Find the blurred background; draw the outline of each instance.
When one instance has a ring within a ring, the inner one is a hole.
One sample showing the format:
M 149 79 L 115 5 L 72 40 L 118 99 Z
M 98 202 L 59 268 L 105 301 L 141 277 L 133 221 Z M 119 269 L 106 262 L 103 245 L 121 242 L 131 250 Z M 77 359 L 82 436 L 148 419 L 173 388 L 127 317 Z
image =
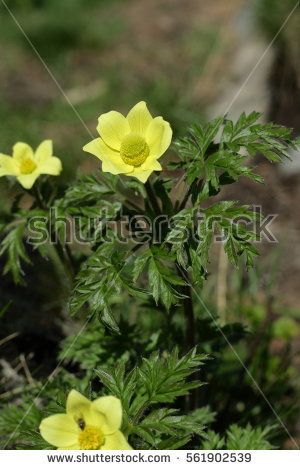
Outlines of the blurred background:
M 293 127 L 296 136 L 300 130 L 300 12 L 295 0 L 213 0 L 6 0 L 11 13 L 1 3 L 0 52 L 0 151 L 10 155 L 12 145 L 18 140 L 27 142 L 34 147 L 43 139 L 53 139 L 55 154 L 63 160 L 64 171 L 60 178 L 61 186 L 75 179 L 78 169 L 85 173 L 98 166 L 98 160 L 80 150 L 90 139 L 88 129 L 94 134 L 98 115 L 114 108 L 125 113 L 137 102 L 145 99 L 154 115 L 162 115 L 171 123 L 176 137 L 182 135 L 191 122 L 203 122 L 226 112 L 234 120 L 243 111 L 259 111 L 263 113 L 262 119 Z M 252 204 L 260 204 L 264 214 L 279 214 L 271 226 L 278 243 L 261 243 L 262 256 L 257 262 L 257 269 L 250 273 L 234 272 L 216 247 L 211 273 L 204 294 L 206 302 L 227 321 L 240 321 L 262 332 L 272 330 L 268 344 L 269 360 L 266 373 L 270 390 L 288 356 L 291 382 L 297 382 L 299 373 L 300 267 L 300 157 L 295 151 L 294 160 L 280 165 L 268 163 L 258 156 L 255 162 L 265 179 L 265 186 L 241 179 L 233 188 L 226 188 L 221 197 Z M 3 368 L 17 365 L 22 353 L 32 369 L 38 368 L 40 375 L 49 373 L 55 364 L 59 341 L 72 329 L 67 320 L 61 322 L 62 296 L 58 290 L 57 273 L 52 273 L 46 261 L 38 260 L 26 269 L 29 285 L 14 287 L 9 276 L 2 277 L 0 285 L 0 309 L 9 304 L 2 316 L 1 327 L 3 338 L 15 333 L 15 337 L 0 344 L 0 354 Z M 15 190 L 4 178 L 0 178 L 0 209 L 5 215 Z M 278 390 L 278 399 L 288 392 Z M 57 291 L 57 298 L 53 301 L 53 290 Z

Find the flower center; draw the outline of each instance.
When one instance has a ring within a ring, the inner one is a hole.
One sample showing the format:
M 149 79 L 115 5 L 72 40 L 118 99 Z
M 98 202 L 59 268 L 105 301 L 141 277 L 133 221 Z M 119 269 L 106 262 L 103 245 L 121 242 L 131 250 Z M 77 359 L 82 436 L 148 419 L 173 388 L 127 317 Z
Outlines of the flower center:
M 26 157 L 22 159 L 20 163 L 20 170 L 22 174 L 30 174 L 35 170 L 37 166 L 33 159 L 29 157 Z
M 81 450 L 96 450 L 100 448 L 103 444 L 105 440 L 104 435 L 97 427 L 89 425 L 87 425 L 84 429 L 80 431 L 78 440 L 80 447 Z
M 146 160 L 149 155 L 150 151 L 149 147 L 144 138 L 140 135 L 136 133 L 130 133 L 125 136 L 122 141 L 121 145 L 120 154 L 123 161 L 127 164 L 135 166 L 140 166 Z

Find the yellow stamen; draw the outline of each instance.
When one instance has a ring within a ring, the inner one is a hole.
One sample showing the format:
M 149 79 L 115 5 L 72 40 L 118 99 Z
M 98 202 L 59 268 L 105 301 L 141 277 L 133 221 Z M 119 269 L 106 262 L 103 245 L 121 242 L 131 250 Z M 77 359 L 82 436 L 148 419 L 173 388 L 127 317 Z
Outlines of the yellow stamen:
M 37 166 L 33 159 L 29 157 L 26 157 L 22 159 L 20 163 L 20 170 L 22 174 L 30 174 L 35 170 Z
M 150 151 L 149 147 L 144 138 L 140 135 L 136 133 L 130 133 L 125 136 L 122 141 L 121 145 L 120 154 L 123 161 L 127 164 L 132 165 L 136 167 L 141 165 L 146 160 L 149 155 Z
M 95 450 L 100 449 L 101 445 L 103 445 L 105 440 L 104 435 L 97 427 L 89 425 L 87 425 L 84 429 L 80 431 L 78 440 L 79 444 L 81 450 Z

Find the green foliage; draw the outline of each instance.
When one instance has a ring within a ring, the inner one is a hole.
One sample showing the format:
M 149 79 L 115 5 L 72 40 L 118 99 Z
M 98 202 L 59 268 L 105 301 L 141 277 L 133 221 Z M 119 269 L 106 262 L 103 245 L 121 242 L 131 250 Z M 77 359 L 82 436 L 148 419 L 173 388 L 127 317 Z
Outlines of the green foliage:
M 69 335 L 62 343 L 59 359 L 71 361 L 72 365 L 77 366 L 83 371 L 85 375 L 92 375 L 94 370 L 104 364 L 112 366 L 119 360 L 129 360 L 131 363 L 139 360 L 142 353 L 151 351 L 158 346 L 158 335 L 154 334 L 149 337 L 144 335 L 141 325 L 131 325 L 123 321 L 118 324 L 122 335 L 112 335 L 106 334 L 105 328 L 98 322 L 92 322 L 86 326 L 79 336 L 76 334 Z
M 1 409 L 0 420 L 0 445 L 1 449 L 17 449 L 26 450 L 53 449 L 53 447 L 42 438 L 39 432 L 39 426 L 41 421 L 47 414 L 64 413 L 65 409 L 66 398 L 70 390 L 74 388 L 82 392 L 88 388 L 88 379 L 78 379 L 75 375 L 71 374 L 66 371 L 62 371 L 59 375 L 54 377 L 43 386 L 39 384 L 24 388 L 14 401 L 14 394 L 12 393 L 10 397 L 3 399 L 3 405 Z M 44 409 L 47 402 L 47 411 Z
M 170 408 L 169 404 L 178 404 L 178 398 L 186 396 L 193 389 L 205 385 L 200 381 L 186 380 L 208 360 L 206 355 L 196 353 L 195 349 L 180 358 L 176 349 L 169 353 L 159 354 L 154 352 L 148 359 L 136 360 L 136 366 L 130 370 L 125 359 L 95 370 L 94 377 L 98 377 L 104 386 L 102 394 L 112 394 L 122 401 L 123 415 L 122 430 L 135 449 L 166 449 L 170 450 L 180 448 L 244 450 L 249 449 L 271 449 L 275 448 L 267 440 L 273 428 L 269 426 L 253 428 L 249 423 L 244 427 L 232 424 L 222 436 L 209 428 L 215 421 L 216 415 L 208 406 L 197 409 L 185 415 L 180 414 L 178 408 Z M 49 383 L 43 393 L 43 400 L 33 400 L 40 390 L 36 387 L 29 393 L 23 395 L 21 404 L 7 404 L 0 417 L 0 438 L 2 447 L 22 449 L 53 449 L 42 438 L 37 429 L 44 416 L 64 412 L 66 398 L 70 386 L 90 396 L 88 384 L 63 371 L 63 375 L 57 377 Z M 90 399 L 96 399 L 98 394 L 92 393 Z
M 48 231 L 49 240 L 40 246 L 37 241 L 32 248 L 58 266 L 68 280 L 65 297 L 70 297 L 66 310 L 82 320 L 84 327 L 77 326 L 80 333 L 70 335 L 60 344 L 60 373 L 48 383 L 41 400 L 32 401 L 37 388 L 30 383 L 20 405 L 6 387 L 3 396 L 12 398 L 0 420 L 0 437 L 4 443 L 8 433 L 12 433 L 9 448 L 49 448 L 38 433 L 38 425 L 43 416 L 64 409 L 66 397 L 72 387 L 93 399 L 102 394 L 112 394 L 121 400 L 124 414 L 122 430 L 135 449 L 175 449 L 179 448 L 228 449 L 270 449 L 274 446 L 268 442 L 271 428 L 263 425 L 270 422 L 270 411 L 264 401 L 258 399 L 257 391 L 237 359 L 237 354 L 255 376 L 258 384 L 267 382 L 272 399 L 278 400 L 279 415 L 290 416 L 291 406 L 280 401 L 279 397 L 293 395 L 294 389 L 290 379 L 293 373 L 288 343 L 298 332 L 296 321 L 276 317 L 272 326 L 263 322 L 273 316 L 269 300 L 265 307 L 257 304 L 258 290 L 249 288 L 247 302 L 231 303 L 233 310 L 220 317 L 214 302 L 207 309 L 201 300 L 206 294 L 204 282 L 208 276 L 211 248 L 217 235 L 230 262 L 236 267 L 252 268 L 258 252 L 254 243 L 260 239 L 254 228 L 259 216 L 249 206 L 233 201 L 210 199 L 219 195 L 223 186 L 236 182 L 242 176 L 261 183 L 262 179 L 248 163 L 248 157 L 260 153 L 272 162 L 280 162 L 297 143 L 291 139 L 291 130 L 272 124 L 258 124 L 259 114 L 254 112 L 247 116 L 243 113 L 236 123 L 221 117 L 205 125 L 193 125 L 185 137 L 176 141 L 175 145 L 179 158 L 169 166 L 175 170 L 174 177 L 153 176 L 145 186 L 133 180 L 99 172 L 78 178 L 72 185 L 64 190 L 53 190 L 47 179 L 41 180 L 31 193 L 32 205 L 26 212 L 19 194 L 15 197 L 10 214 L 4 214 L 0 223 L 1 233 L 0 256 L 5 257 L 4 273 L 11 273 L 16 284 L 24 280 L 23 265 L 31 261 L 25 241 L 31 229 L 32 217 L 39 217 L 39 227 Z M 73 223 L 80 219 L 80 225 L 68 231 L 84 238 L 83 244 L 75 242 L 70 246 L 67 239 L 66 221 Z M 274 337 L 283 341 L 283 356 L 272 357 L 271 346 Z M 253 334 L 256 328 L 262 329 L 257 344 Z M 205 354 L 197 354 L 195 345 L 199 345 Z M 285 368 L 277 378 L 281 360 Z M 190 351 L 181 357 L 178 351 Z M 18 420 L 21 425 L 15 430 L 14 425 Z M 243 296 L 240 283 L 239 300 Z M 228 345 L 236 346 L 236 354 Z
M 109 221 L 114 220 L 118 215 L 121 209 L 121 205 L 119 201 L 113 202 L 106 199 L 115 194 L 117 187 L 117 177 L 113 175 L 100 176 L 99 172 L 79 177 L 78 181 L 67 189 L 62 199 L 58 201 L 56 208 L 58 215 L 73 216 L 78 223 L 74 223 L 73 228 L 79 243 L 92 244 L 105 237 Z M 65 239 L 68 234 L 63 233 Z
M 264 124 L 256 123 L 261 113 L 253 112 L 247 116 L 244 112 L 235 123 L 223 117 L 217 119 L 203 126 L 195 124 L 190 128 L 186 137 L 176 140 L 174 144 L 181 161 L 172 164 L 172 168 L 186 168 L 185 179 L 190 186 L 190 192 L 193 196 L 193 200 L 200 201 L 219 192 L 221 185 L 232 183 L 241 176 L 245 176 L 257 182 L 263 182 L 262 178 L 253 172 L 253 168 L 243 165 L 248 155 L 254 156 L 258 151 L 271 161 L 279 162 L 285 157 L 289 158 L 288 150 L 290 146 L 294 147 L 291 134 L 293 130 L 272 123 Z
M 171 253 L 164 249 L 159 247 L 151 247 L 140 255 L 136 257 L 133 271 L 134 281 L 136 281 L 147 265 L 148 266 L 147 273 L 150 290 L 157 304 L 160 299 L 168 310 L 172 304 L 177 302 L 183 296 L 176 290 L 178 285 L 179 286 L 185 285 L 184 280 L 174 273 L 174 269 L 171 268 L 174 263 L 175 258 Z
M 101 380 L 105 388 L 102 394 L 112 394 L 121 400 L 123 409 L 123 420 L 122 431 L 140 448 L 157 448 L 161 449 L 178 448 L 183 442 L 187 442 L 195 435 L 203 436 L 204 426 L 212 421 L 214 414 L 207 408 L 200 409 L 189 415 L 179 415 L 177 409 L 162 407 L 162 405 L 174 402 L 178 397 L 187 395 L 193 388 L 203 385 L 200 381 L 187 381 L 188 377 L 203 364 L 208 356 L 201 354 L 197 354 L 195 349 L 180 358 L 176 349 L 172 353 L 161 356 L 157 353 L 152 354 L 149 359 L 143 358 L 137 366 L 126 372 L 126 360 L 121 360 L 116 364 L 97 369 L 93 375 Z M 60 376 L 54 378 L 43 391 L 43 401 L 33 398 L 39 394 L 39 388 L 33 388 L 31 392 L 23 395 L 21 404 L 8 404 L 0 415 L 0 438 L 3 444 L 9 448 L 13 445 L 19 449 L 52 449 L 41 437 L 38 431 L 38 427 L 42 419 L 47 415 L 64 412 L 66 397 L 71 387 L 75 388 L 95 399 L 98 395 L 94 393 L 90 396 L 88 381 L 79 379 L 63 371 Z
M 114 295 L 120 293 L 123 288 L 131 295 L 144 298 L 146 297 L 145 291 L 130 284 L 128 275 L 126 271 L 126 258 L 127 252 L 121 251 L 117 244 L 113 241 L 101 245 L 88 259 L 84 264 L 76 279 L 77 279 L 70 302 L 70 313 L 75 314 L 87 301 L 92 315 L 97 314 L 101 314 L 101 321 L 118 333 L 119 329 L 110 308 L 111 299 Z
M 187 395 L 193 389 L 199 387 L 204 384 L 197 380 L 189 381 L 185 380 L 202 365 L 207 356 L 202 354 L 197 354 L 195 348 L 180 359 L 176 348 L 171 353 L 161 356 L 157 353 L 153 353 L 149 359 L 144 358 L 141 364 L 125 375 L 125 362 L 121 361 L 117 366 L 96 369 L 96 373 L 108 391 L 121 400 L 124 413 L 124 432 L 132 438 L 136 444 L 137 448 L 175 449 L 188 442 L 194 434 L 202 436 L 204 427 L 201 419 L 205 413 L 209 416 L 209 410 L 202 410 L 202 414 L 195 413 L 188 416 L 181 416 L 177 414 L 179 410 L 162 407 L 160 405 L 172 403 L 179 397 Z
M 202 446 L 202 450 L 221 450 L 219 449 L 228 450 L 272 450 L 274 448 L 267 439 L 271 437 L 271 432 L 275 427 L 267 426 L 264 428 L 260 427 L 254 428 L 249 424 L 242 428 L 237 425 L 233 424 L 229 428 L 223 437 L 211 430 L 206 433 L 206 440 L 203 441 Z
M 112 195 L 115 193 L 116 189 L 117 178 L 113 175 L 101 173 L 101 180 L 99 172 L 87 175 L 82 175 L 78 177 L 77 181 L 68 187 L 60 204 L 65 209 L 82 207 L 98 203 L 104 195 Z
M 225 252 L 232 263 L 238 267 L 240 258 L 244 256 L 246 268 L 252 268 L 258 251 L 253 243 L 258 240 L 260 235 L 246 228 L 244 222 L 254 222 L 258 217 L 249 206 L 239 206 L 236 201 L 221 201 L 204 208 L 201 207 L 204 200 L 220 192 L 222 185 L 233 183 L 242 175 L 261 183 L 263 179 L 254 173 L 252 168 L 244 165 L 247 156 L 260 152 L 273 162 L 288 156 L 288 148 L 296 148 L 291 138 L 291 130 L 274 124 L 264 124 L 256 123 L 261 114 L 254 112 L 247 116 L 243 113 L 236 123 L 221 117 L 203 126 L 195 125 L 191 127 L 187 136 L 175 142 L 175 147 L 181 160 L 172 163 L 172 168 L 183 169 L 188 189 L 182 201 L 177 202 L 173 205 L 170 199 L 170 179 L 158 180 L 153 184 L 154 196 L 162 201 L 162 209 L 170 219 L 168 225 L 159 225 L 158 219 L 154 219 L 155 214 L 152 194 L 143 195 L 145 203 L 145 215 L 151 218 L 153 224 L 149 245 L 146 249 L 139 249 L 140 245 L 124 247 L 115 242 L 99 246 L 83 266 L 79 274 L 70 305 L 72 315 L 88 300 L 92 313 L 101 313 L 101 319 L 108 326 L 117 332 L 117 324 L 110 309 L 109 299 L 114 291 L 119 292 L 124 288 L 129 294 L 146 299 L 146 290 L 152 296 L 157 304 L 161 303 L 168 309 L 184 300 L 183 288 L 188 281 L 182 271 L 188 268 L 189 274 L 196 284 L 202 284 L 206 277 L 210 249 L 217 232 L 221 235 Z M 100 194 L 106 199 L 116 187 L 115 178 L 104 185 L 93 177 L 86 177 L 66 193 L 63 204 L 71 214 L 86 216 L 96 215 L 98 210 L 96 201 Z M 121 214 L 135 215 L 136 211 L 126 209 L 126 199 L 121 206 L 101 200 L 101 204 L 114 220 Z M 139 288 L 136 283 L 145 278 L 146 273 L 148 289 Z M 184 207 L 189 200 L 192 204 L 192 208 Z M 136 254 L 131 254 L 131 249 L 138 250 Z M 105 220 L 100 224 L 101 230 L 105 224 Z M 138 242 L 137 233 L 132 238 Z M 202 216 L 199 221 L 199 210 Z
M 273 427 L 268 426 L 264 428 L 258 427 L 260 428 L 253 429 L 249 423 L 246 427 L 242 428 L 237 425 L 232 425 L 227 432 L 227 440 L 226 444 L 228 449 L 241 450 L 243 449 L 248 450 L 254 449 L 261 450 L 268 450 L 275 448 L 267 441 L 267 437 L 269 437 L 270 433 L 273 429 Z
M 0 249 L 0 256 L 6 255 L 7 260 L 5 265 L 3 274 L 8 274 L 6 273 L 11 272 L 13 279 L 16 284 L 20 284 L 24 283 L 22 276 L 24 273 L 21 266 L 21 262 L 24 261 L 30 264 L 30 259 L 26 253 L 24 245 L 23 240 L 24 231 L 26 226 L 26 222 L 20 222 L 15 226 L 8 227 L 4 231 L 4 237 L 1 242 Z M 7 233 L 5 236 L 5 232 Z
M 38 426 L 41 420 L 42 415 L 39 409 L 32 402 L 32 396 L 27 394 L 22 397 L 22 402 L 18 405 L 7 404 L 4 409 L 1 410 L 0 419 L 0 447 L 2 448 L 9 446 L 9 447 L 14 443 L 21 449 L 27 446 L 33 449 L 44 448 L 46 447 L 38 431 Z
M 204 216 L 198 227 L 198 234 L 203 238 L 197 248 L 197 254 L 202 262 L 203 266 L 207 265 L 209 258 L 209 251 L 216 228 L 224 239 L 224 249 L 229 259 L 234 265 L 238 266 L 240 257 L 245 253 L 246 261 L 246 268 L 253 267 L 253 257 L 259 255 L 259 251 L 250 243 L 260 239 L 260 235 L 246 229 L 241 220 L 251 222 L 257 218 L 256 214 L 251 211 L 249 206 L 241 206 L 235 207 L 236 201 L 222 201 L 211 206 L 203 210 Z

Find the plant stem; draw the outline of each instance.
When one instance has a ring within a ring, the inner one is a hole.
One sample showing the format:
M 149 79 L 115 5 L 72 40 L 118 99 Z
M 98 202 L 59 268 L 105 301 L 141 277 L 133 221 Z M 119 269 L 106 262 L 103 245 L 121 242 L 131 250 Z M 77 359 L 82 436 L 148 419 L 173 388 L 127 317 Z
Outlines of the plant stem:
M 185 336 L 187 348 L 188 350 L 192 349 L 195 345 L 196 341 L 195 334 L 195 320 L 191 288 L 187 271 L 177 264 L 176 265 L 178 274 L 183 280 L 186 284 L 182 288 L 182 294 L 185 296 L 183 302 L 183 306 L 186 323 Z
M 136 426 L 139 422 L 141 418 L 146 410 L 150 405 L 151 404 L 151 400 L 147 400 L 140 408 L 135 415 L 132 421 L 132 426 Z
M 72 256 L 70 250 L 68 246 L 61 243 L 59 239 L 57 239 L 57 243 L 55 245 L 56 252 L 60 261 L 64 267 L 67 274 L 71 282 L 73 281 L 75 273 L 74 274 L 74 269 Z M 34 185 L 32 189 L 32 193 L 36 200 L 38 207 L 43 210 L 47 210 L 48 208 L 43 199 L 40 193 L 38 186 Z M 51 232 L 52 230 L 51 226 L 50 228 Z
M 195 346 L 196 342 L 196 335 L 195 320 L 191 288 L 189 279 L 188 272 L 177 263 L 176 264 L 177 273 L 186 284 L 182 286 L 181 291 L 184 296 L 183 303 L 184 314 L 185 320 L 185 338 L 186 346 L 187 350 L 191 350 Z M 145 184 L 145 188 L 152 208 L 155 215 L 157 216 L 161 214 L 161 210 L 158 204 L 157 199 L 153 191 L 153 188 L 148 180 Z M 197 392 L 195 388 L 191 393 L 188 398 L 188 409 L 192 410 L 196 408 L 197 400 Z M 185 200 L 184 204 L 187 202 Z
M 45 210 L 46 208 L 46 207 L 43 200 L 39 190 L 37 186 L 38 185 L 34 185 L 32 189 L 33 194 L 36 200 L 37 204 L 39 208 Z
M 63 265 L 66 271 L 71 282 L 73 281 L 75 273 L 74 272 L 73 264 L 70 251 L 68 247 L 65 245 L 61 243 L 59 239 L 57 239 L 57 243 L 55 245 L 56 250 L 61 262 Z
M 186 284 L 181 289 L 183 295 L 185 296 L 183 302 L 183 306 L 185 321 L 185 338 L 186 348 L 189 352 L 196 344 L 196 330 L 194 310 L 193 305 L 192 292 L 187 271 L 177 264 L 176 265 L 177 271 L 179 276 L 183 279 Z M 187 398 L 187 409 L 192 412 L 197 406 L 198 394 L 197 389 L 193 389 L 190 394 Z M 196 371 L 191 378 L 194 379 L 198 379 Z
M 149 199 L 149 201 L 152 207 L 154 214 L 158 216 L 159 215 L 161 214 L 161 210 L 158 203 L 157 199 L 153 191 L 153 189 L 149 181 L 148 180 L 145 184 L 145 188 Z

